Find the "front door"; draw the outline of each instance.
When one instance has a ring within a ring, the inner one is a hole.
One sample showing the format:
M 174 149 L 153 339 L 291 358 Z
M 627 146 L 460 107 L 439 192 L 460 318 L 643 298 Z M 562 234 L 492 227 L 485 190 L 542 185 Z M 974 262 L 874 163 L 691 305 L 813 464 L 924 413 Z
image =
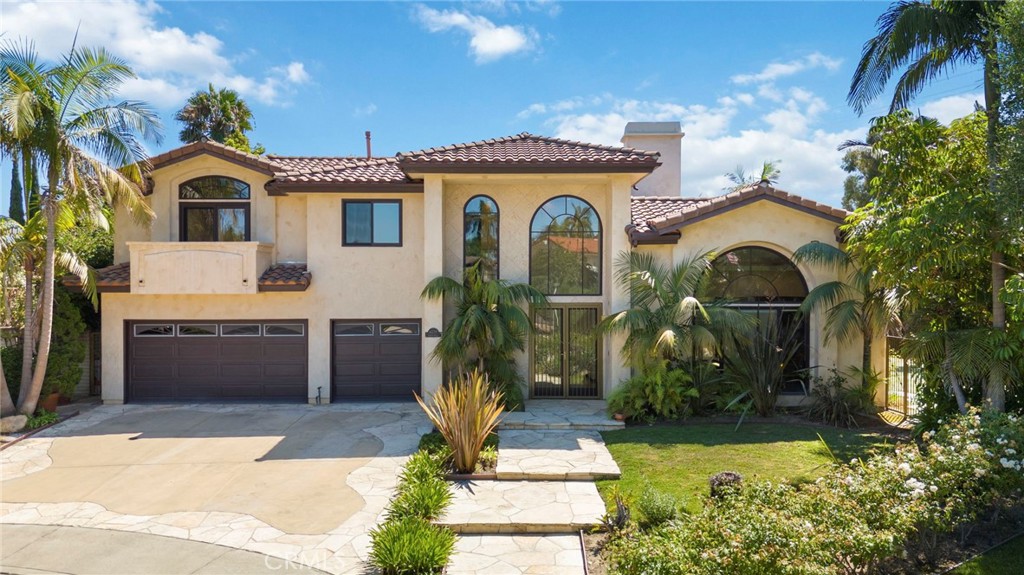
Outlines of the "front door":
M 556 304 L 534 309 L 533 315 L 534 328 L 531 351 L 531 398 L 599 398 L 601 389 L 600 337 L 594 331 L 600 318 L 601 304 Z

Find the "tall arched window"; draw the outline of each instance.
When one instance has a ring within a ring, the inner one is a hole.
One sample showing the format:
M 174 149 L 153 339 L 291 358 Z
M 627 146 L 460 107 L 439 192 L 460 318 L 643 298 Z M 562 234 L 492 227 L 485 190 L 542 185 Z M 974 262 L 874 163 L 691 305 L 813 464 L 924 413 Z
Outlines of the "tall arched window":
M 243 181 L 221 176 L 206 176 L 187 181 L 179 186 L 179 201 L 180 237 L 181 241 L 248 241 L 250 237 L 250 186 Z
M 488 196 L 480 195 L 471 198 L 464 207 L 464 267 L 468 268 L 479 262 L 482 279 L 487 280 L 497 279 L 499 275 L 499 212 L 496 202 Z
M 530 283 L 546 295 L 597 295 L 601 293 L 601 259 L 602 249 L 601 226 L 599 216 L 590 204 L 579 198 L 571 196 L 559 196 L 549 200 L 538 209 L 531 222 L 530 267 Z
M 748 313 L 755 314 L 761 322 L 770 321 L 778 322 L 780 329 L 797 329 L 796 338 L 801 344 L 787 370 L 790 374 L 783 392 L 800 393 L 806 388 L 799 381 L 805 378 L 805 371 L 809 366 L 807 319 L 797 311 L 809 291 L 801 273 L 788 258 L 772 250 L 761 247 L 751 246 L 733 249 L 719 256 L 712 262 L 710 276 L 701 294 L 701 300 L 724 300 L 731 306 Z

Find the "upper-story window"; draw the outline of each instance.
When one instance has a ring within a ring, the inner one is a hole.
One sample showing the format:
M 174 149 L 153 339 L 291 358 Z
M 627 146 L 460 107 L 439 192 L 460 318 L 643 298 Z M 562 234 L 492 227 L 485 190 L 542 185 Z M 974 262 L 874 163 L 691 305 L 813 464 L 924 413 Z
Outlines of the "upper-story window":
M 400 200 L 343 200 L 343 246 L 402 246 L 402 205 Z
M 180 234 L 181 241 L 248 241 L 250 237 L 250 186 L 243 181 L 221 176 L 206 176 L 187 181 L 179 186 Z
M 481 278 L 486 281 L 498 278 L 499 246 L 499 218 L 498 207 L 494 200 L 487 196 L 479 195 L 471 198 L 466 204 L 464 210 L 464 267 L 469 268 L 479 262 Z
M 571 196 L 559 196 L 549 200 L 536 211 L 531 224 L 530 267 L 530 284 L 548 295 L 597 295 L 601 293 L 601 258 L 602 248 L 601 225 L 598 215 L 591 205 L 582 199 Z

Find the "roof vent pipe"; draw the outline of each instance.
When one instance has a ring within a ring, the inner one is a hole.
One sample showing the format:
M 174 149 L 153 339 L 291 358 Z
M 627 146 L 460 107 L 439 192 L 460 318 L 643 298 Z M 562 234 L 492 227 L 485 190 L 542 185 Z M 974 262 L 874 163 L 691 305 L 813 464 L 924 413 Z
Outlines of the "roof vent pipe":
M 371 131 L 367 130 L 365 133 L 366 145 L 366 159 L 368 160 L 372 158 L 371 134 Z

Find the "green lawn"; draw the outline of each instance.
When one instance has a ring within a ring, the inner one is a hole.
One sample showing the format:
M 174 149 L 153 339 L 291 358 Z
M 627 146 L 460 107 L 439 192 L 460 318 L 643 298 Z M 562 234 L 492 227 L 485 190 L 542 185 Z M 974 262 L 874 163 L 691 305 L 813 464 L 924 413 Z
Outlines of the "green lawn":
M 1022 564 L 1022 556 L 1024 556 L 1024 536 L 1021 536 L 965 564 L 953 571 L 951 575 L 1018 575 L 1023 571 Z
M 785 423 L 771 424 L 744 424 L 736 431 L 733 424 L 700 424 L 673 426 L 635 427 L 602 433 L 608 448 L 622 470 L 622 476 L 620 480 L 598 482 L 598 486 L 607 503 L 612 504 L 612 488 L 617 484 L 628 498 L 637 496 L 647 481 L 655 488 L 683 498 L 689 511 L 699 511 L 701 496 L 708 494 L 708 477 L 722 471 L 737 471 L 746 479 L 787 480 L 798 482 L 814 479 L 823 472 L 831 457 L 816 435 L 821 435 L 838 458 L 843 461 L 866 454 L 871 447 L 886 445 L 886 438 L 877 433 Z

